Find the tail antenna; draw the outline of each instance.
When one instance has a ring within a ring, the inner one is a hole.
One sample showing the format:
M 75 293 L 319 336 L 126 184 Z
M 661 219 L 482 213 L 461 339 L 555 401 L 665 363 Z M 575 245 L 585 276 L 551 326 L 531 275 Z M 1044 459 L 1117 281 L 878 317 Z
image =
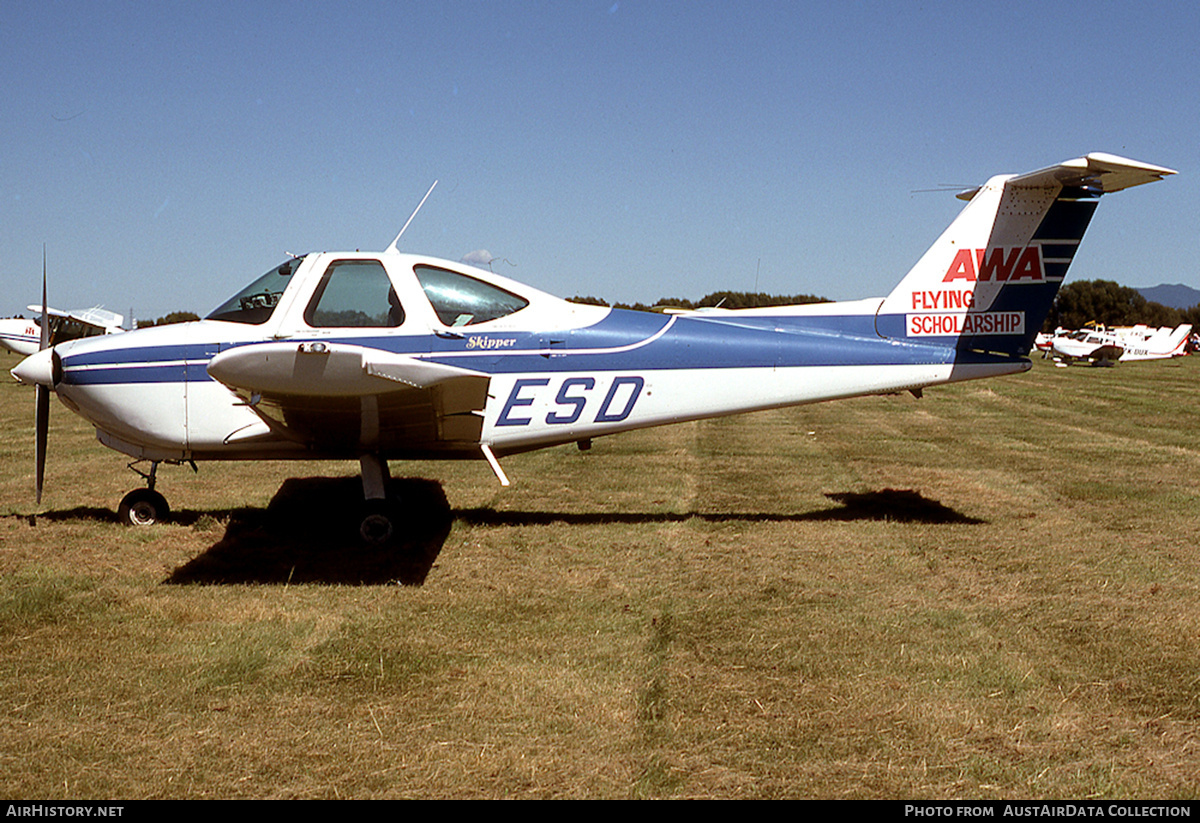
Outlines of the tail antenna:
M 396 237 L 387 249 L 385 253 L 398 253 L 398 243 L 401 237 L 436 186 L 439 181 L 435 180 L 408 219 Z

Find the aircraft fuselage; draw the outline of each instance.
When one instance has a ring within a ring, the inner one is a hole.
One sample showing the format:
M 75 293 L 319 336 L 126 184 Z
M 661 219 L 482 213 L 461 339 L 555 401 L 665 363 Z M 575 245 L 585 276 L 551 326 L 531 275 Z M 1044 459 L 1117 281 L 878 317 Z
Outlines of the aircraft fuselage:
M 572 304 L 464 265 L 406 255 L 360 255 L 311 254 L 297 270 L 268 322 L 260 324 L 205 320 L 57 346 L 60 377 L 55 389 L 64 402 L 93 423 L 104 443 L 141 459 L 168 460 L 329 457 L 353 458 L 372 450 L 387 458 L 477 458 L 484 442 L 500 455 L 662 424 L 853 396 L 917 389 L 931 384 L 1025 370 L 1026 359 L 957 352 L 952 346 L 882 338 L 874 327 L 879 301 L 789 307 L 776 310 L 658 314 Z M 447 422 L 463 423 L 457 414 L 422 413 L 423 390 L 360 375 L 342 398 L 335 397 L 326 365 L 330 350 L 340 347 L 396 356 L 449 367 L 487 379 L 486 401 L 466 416 L 481 425 L 459 434 Z M 311 326 L 303 317 L 325 270 L 351 258 L 383 265 L 405 311 L 404 322 L 393 328 Z M 415 281 L 414 267 L 430 266 L 497 283 L 529 303 L 506 317 L 470 326 L 444 325 Z M 207 369 L 215 357 L 268 341 L 294 358 L 270 393 L 283 398 L 276 428 L 265 424 L 252 387 L 243 392 L 215 380 Z M 382 398 L 382 430 L 376 430 L 362 396 Z M 333 433 L 326 422 L 305 424 L 306 409 L 315 417 L 342 421 Z M 305 401 L 306 384 L 322 395 Z M 309 361 L 311 374 L 297 376 Z

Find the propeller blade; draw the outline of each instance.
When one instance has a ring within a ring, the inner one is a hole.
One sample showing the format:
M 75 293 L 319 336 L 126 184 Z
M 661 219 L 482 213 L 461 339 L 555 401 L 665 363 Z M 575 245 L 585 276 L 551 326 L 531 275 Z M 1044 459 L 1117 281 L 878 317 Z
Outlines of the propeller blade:
M 35 437 L 36 501 L 40 505 L 43 491 L 48 433 L 51 389 L 40 384 L 35 387 L 36 395 L 36 432 Z
M 50 388 L 39 383 L 35 388 L 36 396 L 35 439 L 35 468 L 36 502 L 40 505 L 43 491 L 48 433 L 50 402 Z M 44 350 L 50 346 L 50 319 L 48 311 L 46 248 L 43 244 L 43 277 L 42 314 L 40 328 L 40 350 Z
M 39 350 L 46 349 L 49 345 L 50 336 L 47 291 L 47 275 L 46 248 L 44 244 L 43 249 L 43 283 L 42 306 L 42 314 L 40 326 L 40 343 Z

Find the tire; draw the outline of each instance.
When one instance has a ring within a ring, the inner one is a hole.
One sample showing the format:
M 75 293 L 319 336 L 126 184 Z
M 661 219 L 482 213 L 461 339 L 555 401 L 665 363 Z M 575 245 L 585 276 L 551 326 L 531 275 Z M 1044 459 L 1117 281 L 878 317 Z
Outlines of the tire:
M 388 545 L 392 542 L 396 532 L 396 508 L 387 501 L 383 500 L 370 500 L 365 503 L 359 529 L 360 538 L 365 545 L 376 547 Z
M 125 496 L 119 505 L 118 514 L 120 521 L 124 524 L 130 526 L 146 526 L 164 522 L 169 516 L 169 507 L 165 498 L 160 494 L 149 489 L 136 489 Z

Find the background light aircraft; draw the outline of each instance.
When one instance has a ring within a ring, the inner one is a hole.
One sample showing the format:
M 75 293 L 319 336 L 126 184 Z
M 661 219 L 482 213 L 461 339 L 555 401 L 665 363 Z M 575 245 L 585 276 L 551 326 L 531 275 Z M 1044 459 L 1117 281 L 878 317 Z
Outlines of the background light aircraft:
M 1168 327 L 1153 329 L 1143 326 L 1106 329 L 1102 327 L 1089 328 L 1057 334 L 1049 341 L 1049 348 L 1055 359 L 1065 362 L 1086 362 L 1096 365 L 1113 365 L 1117 362 L 1159 359 L 1165 359 L 1186 354 L 1187 345 L 1192 326 L 1187 323 L 1172 329 Z
M 50 316 L 50 345 L 84 337 L 121 332 L 124 319 L 122 315 L 99 308 L 65 311 L 47 308 L 44 315 L 40 306 L 30 305 L 28 309 L 41 317 Z M 40 350 L 41 320 L 17 318 L 0 319 L 0 345 L 17 354 L 30 355 Z
M 296 257 L 268 270 L 201 321 L 58 344 L 31 355 L 12 371 L 19 380 L 55 392 L 66 405 L 94 424 L 101 443 L 151 464 L 147 486 L 127 494 L 119 509 L 127 523 L 151 523 L 167 515 L 167 502 L 154 488 L 158 463 L 232 459 L 322 458 L 359 460 L 365 497 L 360 532 L 367 542 L 385 543 L 399 526 L 399 508 L 388 496 L 388 460 L 469 458 L 486 460 L 504 485 L 499 457 L 644 427 L 855 396 L 910 391 L 945 383 L 1023 372 L 1031 367 L 1027 355 L 1102 194 L 1161 179 L 1174 171 L 1106 154 L 1092 154 L 1027 174 L 998 176 L 960 196 L 968 205 L 886 298 L 774 308 L 652 314 L 573 304 L 479 268 L 397 251 L 398 238 L 383 253 L 323 252 Z M 39 500 L 45 449 L 40 446 L 36 457 Z M 38 413 L 39 442 L 44 444 L 46 419 Z

